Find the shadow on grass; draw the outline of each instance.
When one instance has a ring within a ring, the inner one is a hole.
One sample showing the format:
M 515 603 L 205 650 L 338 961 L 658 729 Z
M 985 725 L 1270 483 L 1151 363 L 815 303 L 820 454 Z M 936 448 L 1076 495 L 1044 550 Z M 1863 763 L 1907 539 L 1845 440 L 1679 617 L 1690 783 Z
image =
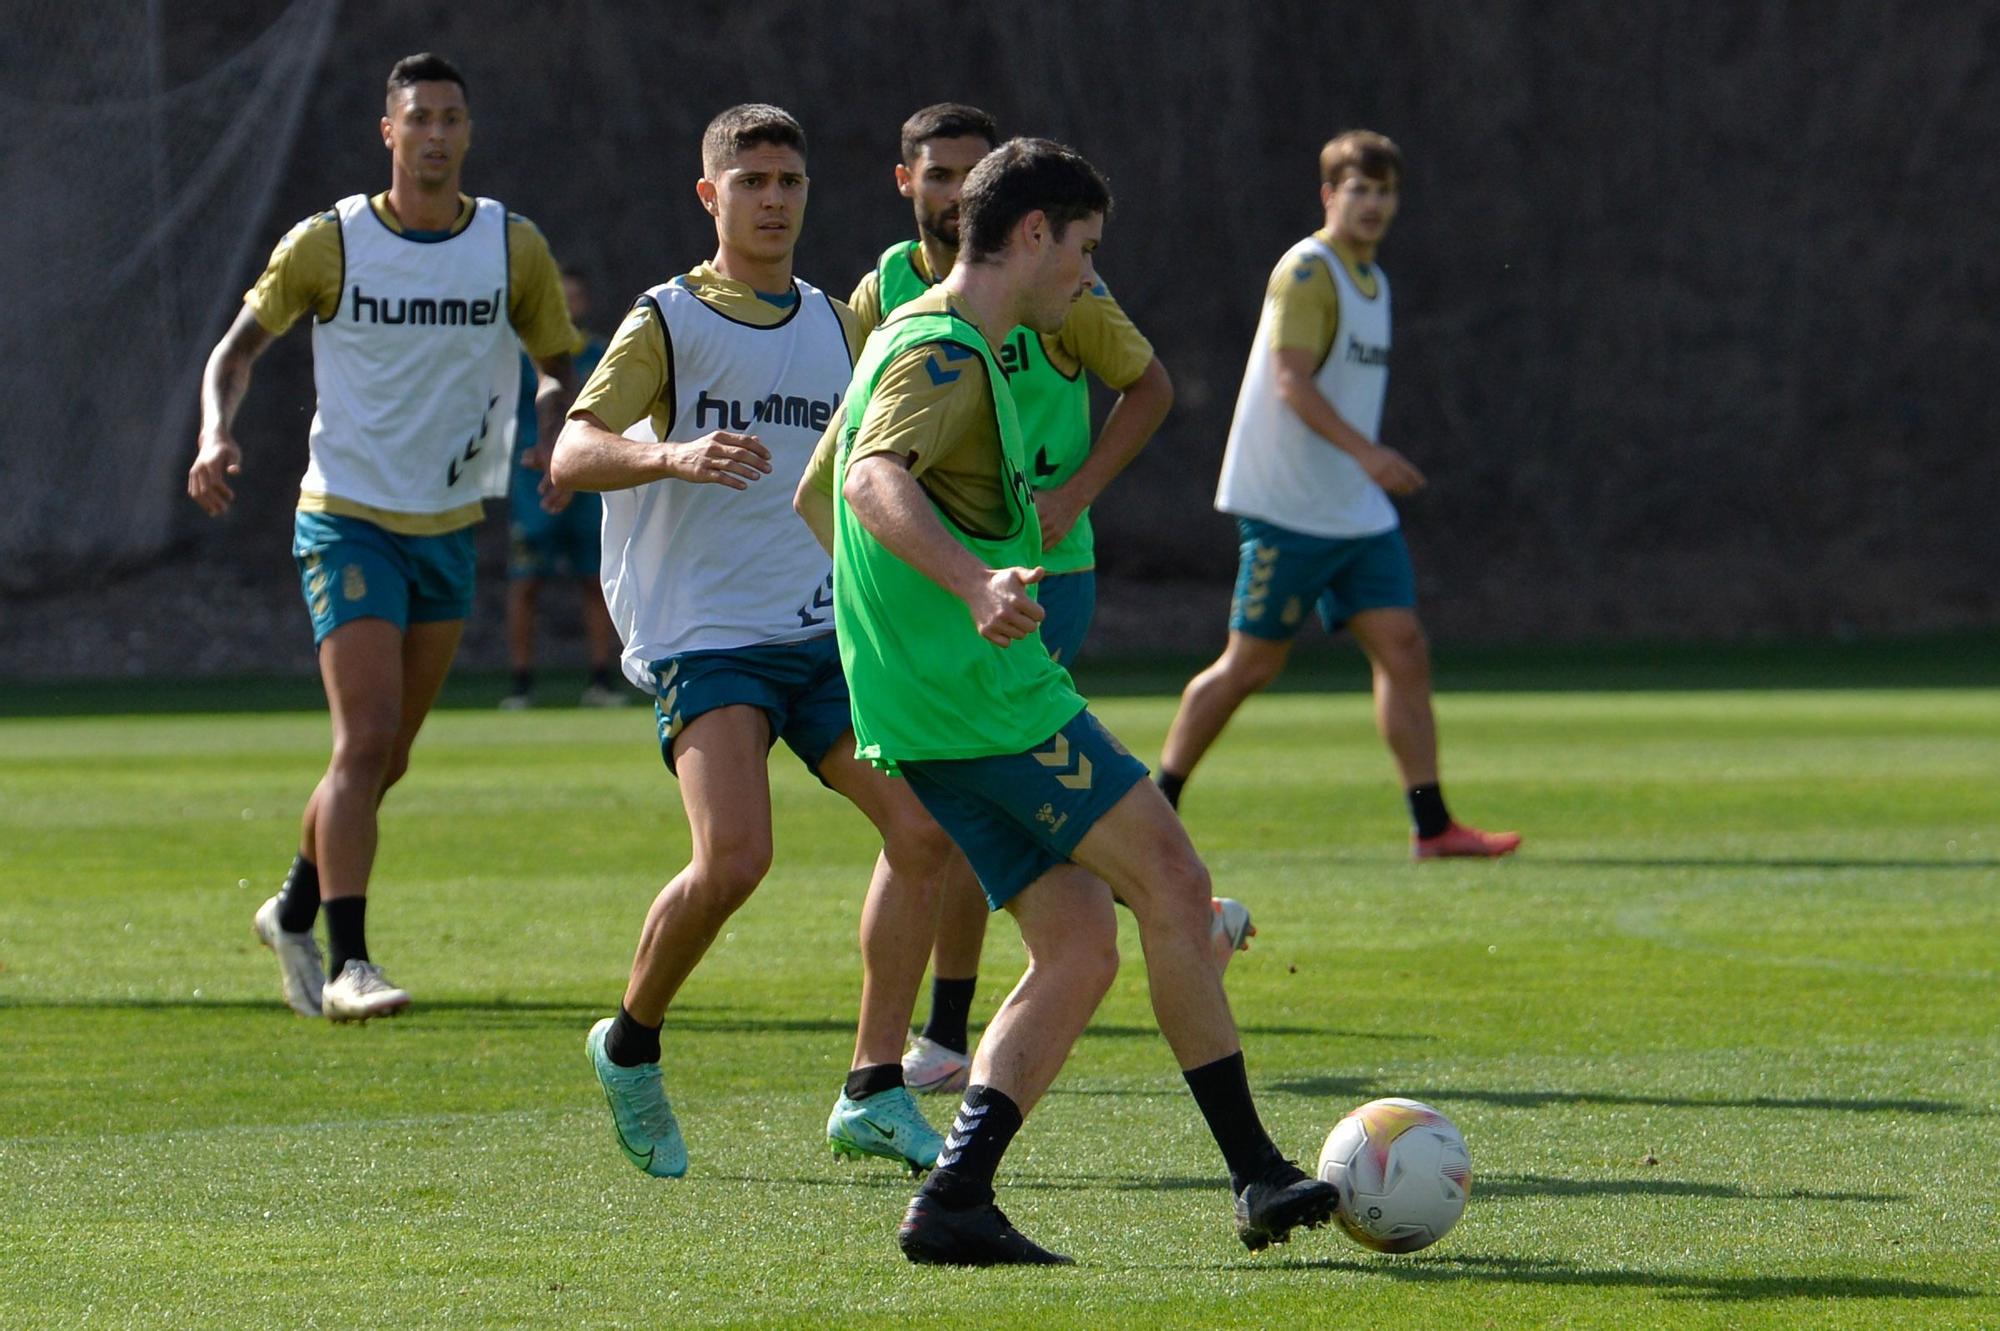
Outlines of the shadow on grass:
M 1238 1028 L 1241 1034 L 1273 1037 L 1292 1036 L 1417 1043 L 1434 1041 L 1440 1037 L 1430 1034 L 1364 1032 L 1307 1026 L 1243 1023 Z M 1160 1039 L 1162 1035 L 1156 1025 L 1119 1025 L 1107 1023 L 1092 1023 L 1085 1031 L 1085 1037 Z
M 2000 868 L 2000 859 L 1960 857 L 1920 860 L 1796 858 L 1727 858 L 1535 856 L 1535 865 L 1548 868 L 1717 869 L 1756 871 L 1761 870 L 1789 871 L 1798 870 L 1841 871 L 1845 870 L 1916 871 L 1958 871 Z
M 1001 1185 L 1003 1192 L 1099 1192 L 1106 1191 L 1168 1192 L 1211 1192 L 1226 1201 L 1228 1194 L 1228 1180 L 1220 1175 L 1209 1177 L 1105 1175 L 1088 1175 L 1057 1178 L 1011 1177 Z M 828 1176 L 784 1176 L 749 1174 L 705 1175 L 706 1179 L 763 1185 L 780 1184 L 807 1187 L 872 1187 L 908 1193 L 917 1181 L 910 1175 L 886 1167 L 886 1161 L 861 1162 L 853 1172 Z
M 1973 1114 L 1978 1112 L 1959 1102 L 1917 1098 L 1797 1097 L 1773 1096 L 1670 1096 L 1598 1091 L 1541 1090 L 1502 1091 L 1459 1088 L 1438 1088 L 1385 1090 L 1365 1079 L 1327 1076 L 1281 1080 L 1267 1084 L 1269 1090 L 1312 1097 L 1331 1097 L 1359 1101 L 1393 1093 L 1440 1105 L 1470 1102 L 1514 1108 L 1535 1108 L 1566 1105 L 1613 1105 L 1693 1108 L 1811 1110 L 1869 1113 L 1940 1114 Z
M 1233 1264 L 1237 1269 L 1334 1270 L 1422 1284 L 1465 1282 L 1642 1289 L 1659 1293 L 1662 1298 L 1734 1302 L 1800 1299 L 1963 1299 L 1984 1297 L 1987 1291 L 1930 1282 L 1890 1278 L 1786 1273 L 1741 1277 L 1639 1269 L 1622 1270 L 1596 1269 L 1556 1260 L 1472 1255 L 1456 1255 L 1404 1260 L 1340 1258 L 1288 1261 L 1276 1264 L 1248 1261 Z
M 1494 1176 L 1476 1175 L 1471 1200 L 1475 1202 L 1509 1198 L 1540 1197 L 1632 1196 L 1686 1197 L 1718 1200 L 1874 1203 L 1897 1203 L 1909 1200 L 1904 1195 L 1860 1192 L 1822 1192 L 1800 1189 L 1756 1193 L 1731 1184 L 1707 1184 L 1667 1178 L 1573 1179 L 1534 1175 Z

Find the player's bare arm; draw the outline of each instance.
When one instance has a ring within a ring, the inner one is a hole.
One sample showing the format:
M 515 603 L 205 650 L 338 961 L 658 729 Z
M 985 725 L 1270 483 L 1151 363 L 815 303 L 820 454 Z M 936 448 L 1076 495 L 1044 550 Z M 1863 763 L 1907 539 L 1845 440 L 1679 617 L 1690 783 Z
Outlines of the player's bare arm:
M 253 361 L 275 340 L 246 305 L 211 353 L 205 366 L 201 388 L 201 425 L 196 459 L 189 471 L 187 495 L 211 517 L 223 514 L 234 500 L 234 492 L 226 478 L 241 473 L 241 451 L 233 436 L 233 419 L 248 390 Z
M 1310 352 L 1298 347 L 1276 347 L 1272 352 L 1277 367 L 1277 387 L 1280 398 L 1306 425 L 1332 445 L 1350 454 L 1376 483 L 1393 495 L 1413 494 L 1427 483 L 1423 474 L 1398 451 L 1368 440 L 1341 417 L 1314 382 L 1317 370 Z
M 1133 382 L 1123 388 L 1082 466 L 1063 484 L 1036 494 L 1036 507 L 1045 550 L 1053 547 L 1066 537 L 1082 513 L 1098 500 L 1104 490 L 1139 454 L 1168 414 L 1174 397 L 1171 379 L 1161 361 L 1156 356 Z
M 898 456 L 870 455 L 850 463 L 841 494 L 860 523 L 891 553 L 966 603 L 981 637 L 1003 648 L 1033 632 L 1046 613 L 1026 589 L 1043 578 L 1043 568 L 989 568 L 946 531 L 921 487 Z
M 772 470 L 769 452 L 757 436 L 720 430 L 683 443 L 662 443 L 631 440 L 611 430 L 589 411 L 572 414 L 558 438 L 550 464 L 550 479 L 562 489 L 598 492 L 626 489 L 664 479 L 719 484 L 741 491 Z
M 539 441 L 553 441 L 562 427 L 564 414 L 575 398 L 577 386 L 571 355 L 564 353 L 546 358 L 533 358 L 539 375 L 535 404 Z M 559 513 L 568 506 L 574 491 L 558 486 L 550 473 L 549 458 L 553 451 L 553 443 L 540 442 L 522 454 L 521 464 L 529 469 L 543 473 L 538 485 L 540 508 L 549 513 Z
M 833 492 L 834 459 L 844 419 L 838 413 L 817 446 L 802 475 L 793 497 L 793 508 L 812 532 L 819 544 L 830 554 L 834 553 L 836 510 Z

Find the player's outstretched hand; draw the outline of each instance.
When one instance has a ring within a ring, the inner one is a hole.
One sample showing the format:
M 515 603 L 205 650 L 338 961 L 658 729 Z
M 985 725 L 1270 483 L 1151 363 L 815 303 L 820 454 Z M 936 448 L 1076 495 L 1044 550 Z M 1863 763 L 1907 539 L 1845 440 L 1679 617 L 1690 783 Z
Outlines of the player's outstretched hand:
M 213 435 L 202 437 L 196 459 L 188 475 L 187 494 L 209 516 L 219 516 L 226 512 L 234 498 L 234 491 L 225 478 L 241 474 L 241 453 L 234 441 L 225 436 Z
M 1421 489 L 1428 483 L 1423 473 L 1397 450 L 1376 444 L 1370 452 L 1359 459 L 1366 473 L 1389 494 L 1408 495 Z
M 740 491 L 772 470 L 769 451 L 755 435 L 716 431 L 692 441 L 667 446 L 667 471 L 670 476 L 693 483 L 718 483 Z
M 1013 567 L 988 570 L 987 577 L 967 603 L 981 636 L 995 645 L 1005 647 L 1033 632 L 1045 616 L 1045 611 L 1027 591 L 1028 587 L 1042 580 L 1046 572 L 1042 567 L 1028 568 Z

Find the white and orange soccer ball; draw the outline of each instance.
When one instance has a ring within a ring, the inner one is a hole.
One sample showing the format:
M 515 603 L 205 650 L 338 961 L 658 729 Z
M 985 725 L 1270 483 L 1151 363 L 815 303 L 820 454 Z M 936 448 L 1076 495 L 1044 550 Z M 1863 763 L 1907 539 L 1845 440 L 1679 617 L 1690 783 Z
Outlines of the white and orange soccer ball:
M 1407 1253 L 1433 1244 L 1454 1226 L 1464 1210 L 1471 1187 L 1471 1163 L 1464 1139 L 1450 1119 L 1432 1107 L 1410 1099 L 1384 1098 L 1365 1103 L 1348 1113 L 1329 1134 L 1319 1160 L 1318 1177 L 1338 1189 L 1335 1218 L 1353 1240 L 1380 1253 Z

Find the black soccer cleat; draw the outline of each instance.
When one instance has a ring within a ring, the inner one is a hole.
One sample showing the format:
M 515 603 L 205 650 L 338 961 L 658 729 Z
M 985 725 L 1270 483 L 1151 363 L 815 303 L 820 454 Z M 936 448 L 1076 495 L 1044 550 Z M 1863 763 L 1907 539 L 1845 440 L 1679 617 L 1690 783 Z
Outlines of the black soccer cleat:
M 1074 1264 L 1072 1258 L 1046 1250 L 1016 1230 L 997 1206 L 990 1202 L 962 1210 L 949 1210 L 922 1192 L 913 1198 L 898 1230 L 898 1244 L 908 1261 L 919 1264 L 970 1266 Z
M 1286 1243 L 1294 1227 L 1316 1228 L 1328 1222 L 1333 1214 L 1338 1192 L 1331 1184 L 1309 1176 L 1287 1160 L 1261 1178 L 1247 1184 L 1234 1198 L 1235 1228 L 1240 1239 L 1250 1251 L 1259 1251 L 1274 1243 Z

